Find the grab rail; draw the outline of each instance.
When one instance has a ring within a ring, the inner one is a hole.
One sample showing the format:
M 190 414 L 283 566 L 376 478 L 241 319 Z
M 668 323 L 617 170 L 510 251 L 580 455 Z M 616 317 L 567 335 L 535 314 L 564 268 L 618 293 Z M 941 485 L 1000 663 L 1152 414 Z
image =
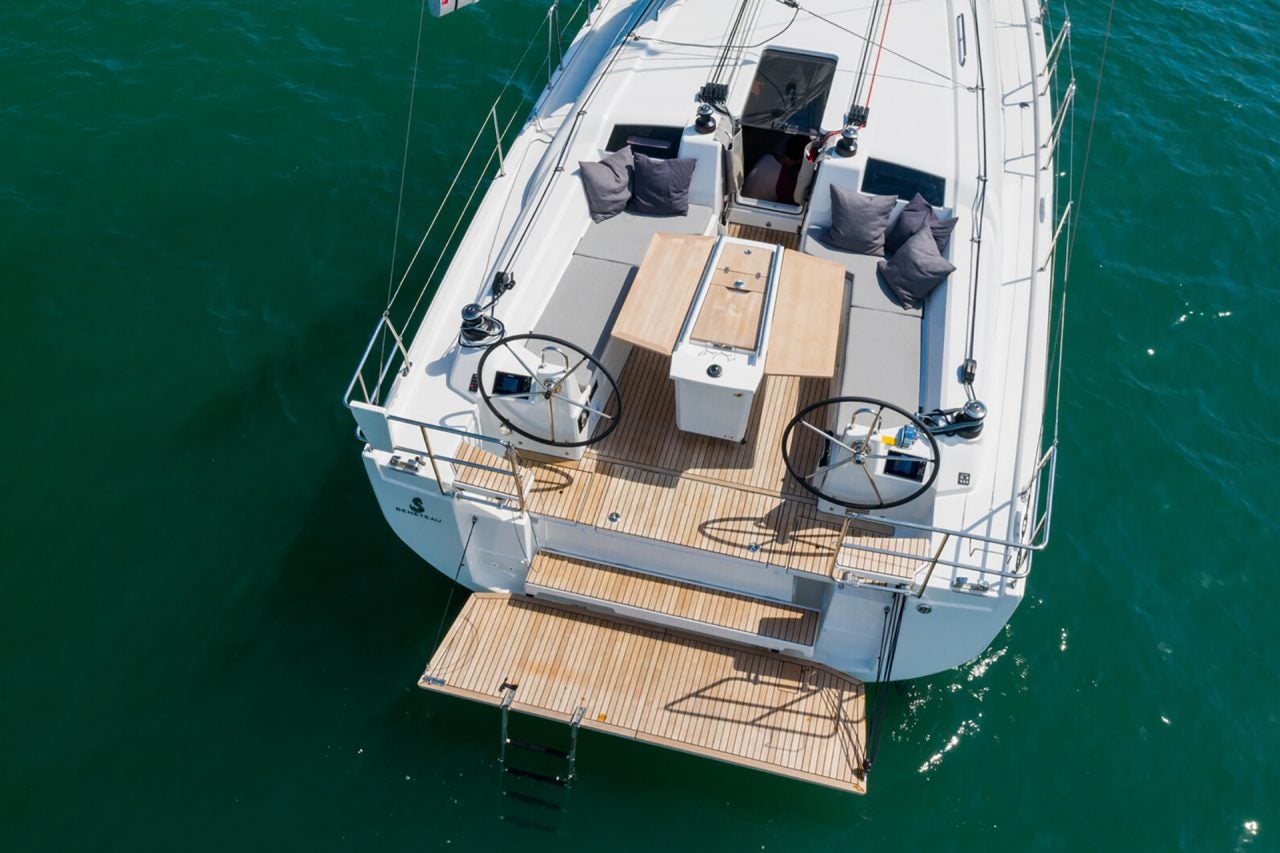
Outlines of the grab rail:
M 395 445 L 392 450 L 416 454 L 416 458 L 421 465 L 421 453 L 425 451 L 433 472 L 434 478 L 442 496 L 453 497 L 459 492 L 480 492 L 503 498 L 515 498 L 517 510 L 522 513 L 526 511 L 526 499 L 523 476 L 518 455 L 513 445 L 508 441 L 481 434 L 437 424 L 431 424 L 402 416 L 386 414 L 387 421 L 417 427 L 425 445 L 422 449 L 412 448 Z M 479 462 L 438 454 L 432 446 L 430 435 L 432 431 L 456 436 L 466 440 L 496 444 L 502 448 L 500 453 L 494 453 L 506 458 L 508 468 L 499 468 Z M 439 467 L 439 462 L 510 476 L 513 482 L 513 492 L 507 493 L 485 487 L 466 484 L 459 488 L 455 471 L 448 490 Z
M 906 528 L 930 534 L 942 534 L 943 539 L 932 559 L 890 548 L 882 548 L 846 540 L 843 527 L 835 565 L 841 570 L 873 580 L 883 581 L 883 575 L 873 570 L 861 570 L 855 565 L 841 563 L 839 555 L 846 550 L 920 561 L 923 567 L 927 558 L 928 571 L 923 581 L 917 585 L 915 578 L 922 569 L 915 570 L 911 581 L 913 589 L 927 584 L 936 566 L 940 565 L 1004 579 L 1017 580 L 1027 576 L 1029 569 L 1021 569 L 1027 555 L 1046 549 L 1049 542 L 1058 446 L 1056 440 L 1041 457 L 1027 483 L 1018 493 L 1025 502 L 1043 485 L 1046 489 L 1046 497 L 1028 541 L 988 536 L 970 531 L 959 530 L 855 512 L 846 512 L 846 528 L 849 520 L 870 522 L 874 524 Z M 971 562 L 943 559 L 942 552 L 953 537 L 959 549 L 966 541 L 972 545 L 989 546 L 1004 549 L 999 561 L 1006 565 L 1014 556 L 1015 570 L 997 569 Z M 1048 469 L 1044 482 L 1040 477 Z
M 379 319 L 343 396 L 344 406 L 352 402 L 356 385 L 360 386 L 362 399 L 358 401 L 375 406 L 381 405 L 381 401 L 384 382 L 397 356 L 401 358 L 403 365 L 400 371 L 401 375 L 407 375 L 411 367 L 408 351 L 404 344 L 402 335 L 395 328 L 388 315 L 384 312 Z M 384 359 L 380 358 L 381 366 L 376 375 L 371 390 L 365 376 L 365 370 L 375 345 L 389 333 L 396 345 Z

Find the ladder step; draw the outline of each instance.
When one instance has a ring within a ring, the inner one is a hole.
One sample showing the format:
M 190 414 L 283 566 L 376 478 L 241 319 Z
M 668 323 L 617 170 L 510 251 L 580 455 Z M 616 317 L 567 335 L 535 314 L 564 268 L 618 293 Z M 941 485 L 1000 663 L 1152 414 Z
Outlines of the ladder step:
M 561 777 L 515 767 L 509 765 L 504 768 L 507 773 L 520 778 L 525 778 L 561 787 L 567 786 L 567 780 Z
M 548 755 L 558 758 L 564 759 L 568 758 L 569 754 L 566 750 L 544 745 L 523 741 L 513 738 L 507 738 L 506 743 L 508 746 Z
M 549 810 L 558 811 L 563 811 L 563 805 L 559 803 L 540 797 L 508 789 L 503 792 L 506 797 L 526 804 Z

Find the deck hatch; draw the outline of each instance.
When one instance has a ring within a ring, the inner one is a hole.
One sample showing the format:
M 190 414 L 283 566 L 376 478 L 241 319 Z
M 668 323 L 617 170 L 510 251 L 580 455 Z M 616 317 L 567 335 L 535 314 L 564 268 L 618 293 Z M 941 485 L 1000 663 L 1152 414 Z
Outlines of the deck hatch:
M 815 55 L 768 49 L 763 53 L 742 114 L 742 125 L 806 135 L 821 128 L 823 115 L 836 68 L 835 59 Z
M 944 204 L 946 182 L 944 178 L 904 166 L 869 157 L 861 188 L 864 193 L 880 195 L 895 195 L 906 201 L 910 201 L 917 192 L 932 206 L 941 208 Z

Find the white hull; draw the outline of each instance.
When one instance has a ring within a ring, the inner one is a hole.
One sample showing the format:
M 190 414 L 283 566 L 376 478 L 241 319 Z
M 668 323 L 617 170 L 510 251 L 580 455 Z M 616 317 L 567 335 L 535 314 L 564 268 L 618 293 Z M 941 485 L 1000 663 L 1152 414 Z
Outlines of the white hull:
M 983 653 L 1024 597 L 1032 552 L 1043 546 L 1041 474 L 1045 469 L 1043 421 L 1050 327 L 1051 257 L 1055 222 L 1049 140 L 1054 116 L 1038 76 L 1046 61 L 1045 36 L 1020 0 L 983 3 L 975 33 L 969 3 L 903 4 L 894 34 L 917 27 L 922 41 L 942 49 L 913 53 L 913 40 L 888 37 L 892 48 L 862 145 L 873 156 L 896 152 L 911 164 L 928 164 L 948 180 L 947 206 L 963 217 L 951 250 L 957 273 L 924 314 L 920 405 L 955 408 L 966 398 L 953 374 L 966 356 L 967 273 L 976 262 L 966 217 L 981 211 L 984 258 L 977 284 L 977 387 L 992 413 L 979 440 L 944 442 L 939 485 L 928 501 L 877 514 L 929 532 L 934 565 L 897 587 L 866 573 L 834 571 L 823 581 L 780 565 L 516 508 L 516 503 L 456 489 L 459 469 L 446 460 L 460 454 L 458 433 L 424 431 L 423 424 L 470 433 L 485 432 L 485 411 L 467 387 L 479 354 L 456 348 L 459 311 L 478 296 L 521 243 L 513 268 L 520 284 L 501 303 L 508 333 L 528 331 L 547 299 L 588 225 L 579 189 L 554 189 L 555 153 L 565 146 L 564 163 L 597 158 L 614 121 L 684 122 L 692 118 L 692 101 L 680 101 L 672 117 L 663 86 L 704 82 L 705 72 L 682 70 L 681 63 L 708 60 L 698 52 L 654 60 L 638 48 L 621 51 L 600 91 L 605 106 L 575 121 L 620 33 L 637 26 L 644 3 L 617 2 L 592 15 L 524 128 L 504 153 L 505 172 L 490 184 L 408 349 L 409 374 L 388 373 L 386 399 L 348 400 L 368 441 L 362 455 L 378 501 L 391 528 L 427 563 L 471 590 L 523 594 L 533 555 L 547 551 L 820 611 L 820 630 L 813 646 L 775 649 L 872 682 L 883 675 L 886 613 L 897 595 L 908 595 L 890 678 L 911 679 L 957 667 Z M 685 0 L 638 27 L 652 43 L 723 37 L 722 23 L 706 0 Z M 581 599 L 573 604 L 721 639 L 742 639 L 676 615 Z M 985 207 L 975 204 L 980 182 L 976 42 L 986 51 L 987 192 Z M 817 54 L 849 48 L 813 19 L 800 15 L 791 36 L 810 39 Z M 793 13 L 783 4 L 760 6 L 755 32 L 776 33 Z M 862 154 L 848 161 L 829 156 L 818 172 L 819 191 L 862 163 Z M 922 60 L 953 75 L 957 85 L 937 91 L 915 68 Z M 842 63 L 827 110 L 829 126 L 838 125 L 848 68 Z M 719 206 L 725 176 L 712 159 L 714 180 L 690 199 Z M 866 11 L 815 4 L 857 30 L 865 24 Z M 601 359 L 610 370 L 621 371 L 632 348 L 613 341 Z M 785 220 L 787 216 L 759 205 L 740 211 L 740 222 Z M 913 109 L 933 110 L 924 126 L 931 147 L 918 147 Z M 686 127 L 682 155 L 707 156 Z

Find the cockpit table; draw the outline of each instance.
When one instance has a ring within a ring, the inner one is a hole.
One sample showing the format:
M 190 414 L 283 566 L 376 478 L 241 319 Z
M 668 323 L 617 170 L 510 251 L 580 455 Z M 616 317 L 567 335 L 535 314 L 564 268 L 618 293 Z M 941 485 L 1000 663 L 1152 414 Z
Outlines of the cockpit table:
M 841 265 L 771 244 L 726 237 L 657 234 L 652 240 L 611 332 L 616 338 L 672 357 L 671 376 L 676 383 L 677 422 L 680 429 L 737 441 L 744 439 L 754 395 L 764 374 L 827 377 L 834 375 L 844 295 L 844 269 Z

